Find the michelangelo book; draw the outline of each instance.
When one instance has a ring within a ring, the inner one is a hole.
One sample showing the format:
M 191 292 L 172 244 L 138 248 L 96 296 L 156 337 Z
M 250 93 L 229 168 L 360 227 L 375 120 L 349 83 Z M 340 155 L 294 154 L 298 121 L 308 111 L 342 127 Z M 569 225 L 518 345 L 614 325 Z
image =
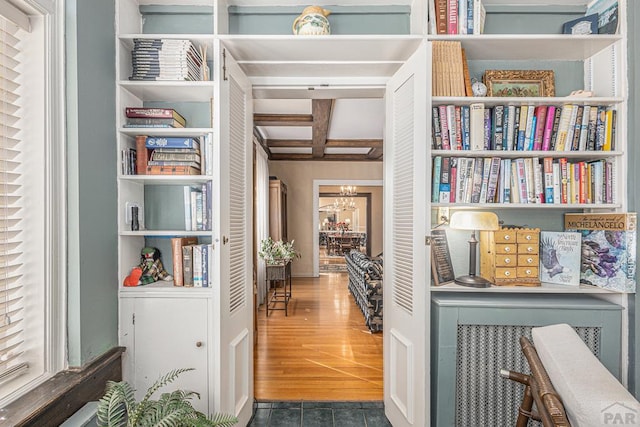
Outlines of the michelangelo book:
M 635 274 L 636 270 L 636 233 L 637 217 L 636 213 L 599 213 L 583 214 L 565 214 L 565 230 L 581 232 L 582 238 L 581 271 L 580 280 L 582 284 L 592 285 L 620 292 L 635 292 L 636 286 Z

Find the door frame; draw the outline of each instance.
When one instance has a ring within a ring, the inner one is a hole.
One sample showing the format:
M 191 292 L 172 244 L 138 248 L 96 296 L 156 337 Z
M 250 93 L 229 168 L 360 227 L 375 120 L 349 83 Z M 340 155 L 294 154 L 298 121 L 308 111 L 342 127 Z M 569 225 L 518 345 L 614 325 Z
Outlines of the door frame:
M 320 186 L 336 186 L 345 185 L 368 186 L 380 186 L 384 188 L 384 180 L 357 180 L 333 179 L 329 180 L 317 179 L 319 180 L 313 179 L 313 208 L 312 212 L 314 212 L 311 230 L 313 238 L 312 244 L 313 246 L 313 268 L 312 277 L 319 277 L 319 237 L 318 233 L 319 225 L 319 219 L 317 213 L 319 208 Z

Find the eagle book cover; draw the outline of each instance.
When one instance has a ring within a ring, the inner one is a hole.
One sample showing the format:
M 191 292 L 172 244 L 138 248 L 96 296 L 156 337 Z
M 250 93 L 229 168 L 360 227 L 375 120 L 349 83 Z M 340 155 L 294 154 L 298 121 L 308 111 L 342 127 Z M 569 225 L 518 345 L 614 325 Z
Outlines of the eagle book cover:
M 540 235 L 540 280 L 543 282 L 567 285 L 578 286 L 580 281 L 581 239 L 581 234 L 577 232 L 556 232 L 542 231 Z
M 565 230 L 581 232 L 582 237 L 581 272 L 581 283 L 621 292 L 635 292 L 636 286 L 635 274 L 636 268 L 636 231 L 637 217 L 636 213 L 603 213 L 579 214 L 565 214 Z

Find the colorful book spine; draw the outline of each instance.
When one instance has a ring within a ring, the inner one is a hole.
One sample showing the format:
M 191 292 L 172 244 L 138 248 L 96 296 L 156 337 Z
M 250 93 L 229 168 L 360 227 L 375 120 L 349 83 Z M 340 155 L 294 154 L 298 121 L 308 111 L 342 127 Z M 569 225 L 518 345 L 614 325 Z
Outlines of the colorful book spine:
M 545 120 L 542 141 L 541 150 L 545 151 L 549 151 L 551 148 L 551 141 L 553 129 L 553 122 L 554 124 L 556 106 L 552 105 L 548 106 Z
M 439 200 L 440 203 L 448 203 L 450 200 L 451 189 L 450 180 L 450 158 L 445 156 L 442 160 L 441 171 L 440 169 Z
M 432 149 L 442 149 L 442 137 L 440 124 L 439 111 L 438 107 L 434 106 L 432 109 Z
M 490 148 L 492 150 L 503 150 L 503 144 L 504 122 L 504 105 L 497 105 L 493 107 L 492 124 L 492 136 Z
M 535 108 L 534 112 L 535 116 L 535 124 L 533 150 L 537 151 L 542 150 L 544 133 L 546 124 L 546 120 L 548 107 L 545 105 L 540 105 Z
M 440 178 L 442 163 L 442 156 L 437 156 L 433 158 L 432 179 L 432 194 L 431 201 L 434 203 L 438 203 L 440 200 L 439 191 L 440 193 Z
M 553 174 L 553 158 L 547 157 L 543 159 L 544 189 L 544 202 L 550 204 L 554 203 L 554 197 Z
M 451 149 L 449 129 L 449 124 L 447 120 L 447 108 L 443 105 L 438 106 L 440 120 L 442 143 L 442 150 L 449 150 Z
M 450 196 L 449 203 L 456 203 L 457 188 L 458 158 L 452 157 L 450 160 Z

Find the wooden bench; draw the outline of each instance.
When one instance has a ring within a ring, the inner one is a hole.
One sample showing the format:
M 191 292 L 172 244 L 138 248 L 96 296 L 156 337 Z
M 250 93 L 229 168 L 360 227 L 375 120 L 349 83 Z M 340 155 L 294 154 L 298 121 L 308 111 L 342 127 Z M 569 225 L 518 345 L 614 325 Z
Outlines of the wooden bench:
M 503 370 L 499 373 L 504 377 L 522 383 L 525 387 L 516 426 L 525 427 L 530 419 L 541 421 L 544 427 L 564 426 L 581 427 L 599 427 L 605 425 L 640 425 L 640 404 L 594 355 L 570 326 L 566 324 L 558 324 L 532 329 L 533 344 L 525 337 L 520 337 L 520 344 L 531 371 L 530 375 Z M 534 401 L 536 410 L 532 410 Z

